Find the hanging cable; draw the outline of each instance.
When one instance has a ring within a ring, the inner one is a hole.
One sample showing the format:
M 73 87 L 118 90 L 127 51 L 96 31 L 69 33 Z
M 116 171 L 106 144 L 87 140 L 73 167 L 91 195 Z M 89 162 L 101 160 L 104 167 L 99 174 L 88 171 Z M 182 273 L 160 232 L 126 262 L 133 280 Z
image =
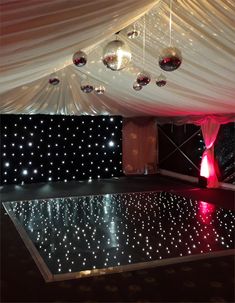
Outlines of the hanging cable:
M 170 0 L 170 13 L 169 28 L 169 33 L 170 41 L 170 45 L 171 47 L 171 42 L 172 36 L 171 38 L 172 34 L 172 0 Z
M 144 27 L 146 27 L 145 22 L 145 16 L 144 14 L 143 21 L 143 69 L 145 65 L 145 32 L 146 28 Z

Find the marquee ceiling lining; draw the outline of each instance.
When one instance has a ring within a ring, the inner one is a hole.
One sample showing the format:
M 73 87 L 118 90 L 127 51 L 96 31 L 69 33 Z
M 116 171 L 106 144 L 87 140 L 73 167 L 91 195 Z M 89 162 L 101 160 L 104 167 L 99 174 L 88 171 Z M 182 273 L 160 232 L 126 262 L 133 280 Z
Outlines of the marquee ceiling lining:
M 149 1 L 123 0 L 115 1 L 105 0 L 59 1 L 2 1 L 2 40 L 0 69 L 1 73 L 1 96 L 0 109 L 1 113 L 22 113 L 69 114 L 82 115 L 117 114 L 125 116 L 149 115 L 154 116 L 199 116 L 213 114 L 234 118 L 235 108 L 235 88 L 234 20 L 235 3 L 231 0 L 173 0 L 172 44 L 182 50 L 183 62 L 180 68 L 173 72 L 163 72 L 158 65 L 159 52 L 169 44 L 169 0 L 161 1 Z M 133 58 L 130 66 L 122 71 L 111 71 L 104 66 L 101 59 L 104 46 L 114 38 L 114 33 L 122 28 L 119 37 L 130 45 Z M 143 14 L 145 14 L 146 30 L 146 47 L 145 66 L 143 66 L 142 53 L 143 36 L 133 40 L 127 39 L 127 26 L 135 21 L 136 27 L 143 31 Z M 86 74 L 95 84 L 103 83 L 106 87 L 105 95 L 86 94 L 80 91 L 80 83 Z M 152 74 L 152 82 L 137 93 L 132 87 L 138 72 L 144 69 Z M 86 66 L 77 69 L 72 63 L 72 56 L 78 49 L 83 49 L 88 55 L 88 62 Z M 166 86 L 161 88 L 157 87 L 154 80 L 161 72 L 167 77 L 168 82 Z M 48 82 L 49 75 L 55 71 L 60 80 L 60 84 L 52 87 Z

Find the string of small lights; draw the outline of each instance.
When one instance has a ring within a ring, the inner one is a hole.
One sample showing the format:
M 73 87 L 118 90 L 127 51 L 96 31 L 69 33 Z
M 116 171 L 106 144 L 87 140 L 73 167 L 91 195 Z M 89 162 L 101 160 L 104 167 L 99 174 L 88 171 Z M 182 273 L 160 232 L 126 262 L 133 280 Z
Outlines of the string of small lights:
M 15 184 L 45 182 L 56 181 L 66 181 L 87 179 L 116 177 L 122 175 L 122 118 L 118 116 L 79 116 L 23 115 L 1 115 L 1 166 L 1 184 Z

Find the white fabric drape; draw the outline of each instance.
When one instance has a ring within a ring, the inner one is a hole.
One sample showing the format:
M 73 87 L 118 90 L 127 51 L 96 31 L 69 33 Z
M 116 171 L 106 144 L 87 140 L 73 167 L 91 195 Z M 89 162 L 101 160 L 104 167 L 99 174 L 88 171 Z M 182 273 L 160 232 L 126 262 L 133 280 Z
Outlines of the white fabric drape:
M 209 118 L 208 118 L 201 124 L 201 128 L 204 141 L 206 148 L 206 149 L 203 154 L 202 158 L 201 169 L 200 175 L 206 177 L 207 179 L 207 187 L 210 188 L 215 188 L 219 186 L 218 181 L 215 169 L 214 162 L 214 143 L 216 139 L 220 127 L 220 123 L 217 120 Z
M 164 124 L 169 123 L 178 125 L 189 124 L 202 125 L 207 119 L 211 119 L 216 121 L 220 124 L 227 124 L 227 123 L 235 121 L 235 114 L 231 113 L 230 114 L 216 115 L 212 115 L 200 116 L 194 115 L 179 117 L 160 117 L 156 118 L 158 124 Z
M 172 28 L 172 44 L 182 50 L 183 62 L 180 68 L 173 72 L 165 72 L 168 81 L 166 86 L 161 88 L 156 86 L 154 79 L 162 72 L 158 65 L 158 59 L 161 49 L 169 45 L 169 1 L 133 0 L 91 0 L 69 1 L 64 0 L 28 1 L 8 1 L 1 1 L 2 11 L 1 19 L 2 25 L 0 72 L 0 113 L 39 113 L 84 115 L 117 114 L 127 117 L 148 115 L 162 117 L 175 117 L 174 121 L 185 117 L 196 122 L 206 115 L 226 116 L 230 121 L 234 121 L 235 105 L 235 88 L 234 20 L 235 2 L 230 0 L 183 0 L 173 1 Z M 104 66 L 101 59 L 104 46 L 114 38 L 114 33 L 121 29 L 120 38 L 129 44 L 133 57 L 131 65 L 125 70 L 118 72 L 111 71 Z M 141 17 L 145 12 L 146 46 L 145 67 L 142 58 L 142 35 L 134 40 L 128 40 L 125 27 L 136 20 L 136 26 L 142 33 L 143 21 Z M 80 91 L 80 83 L 85 74 L 94 82 L 104 84 L 106 88 L 106 95 L 85 94 Z M 151 83 L 138 92 L 133 90 L 132 86 L 138 72 L 144 69 L 151 73 L 152 79 Z M 88 55 L 88 64 L 80 69 L 72 65 L 72 56 L 78 49 L 83 49 Z M 53 87 L 48 84 L 49 75 L 55 71 L 60 80 L 60 85 Z
M 104 0 L 81 0 L 77 1 L 59 0 L 45 0 L 41 1 L 33 0 L 29 0 L 11 1 L 1 1 L 1 59 L 0 63 L 1 77 L 1 92 L 20 86 L 41 78 L 72 63 L 71 60 L 73 53 L 80 49 L 85 49 L 88 53 L 100 42 L 111 35 L 134 21 L 151 8 L 159 1 L 152 0 L 144 0 L 140 2 L 135 0 L 120 0 L 116 1 Z

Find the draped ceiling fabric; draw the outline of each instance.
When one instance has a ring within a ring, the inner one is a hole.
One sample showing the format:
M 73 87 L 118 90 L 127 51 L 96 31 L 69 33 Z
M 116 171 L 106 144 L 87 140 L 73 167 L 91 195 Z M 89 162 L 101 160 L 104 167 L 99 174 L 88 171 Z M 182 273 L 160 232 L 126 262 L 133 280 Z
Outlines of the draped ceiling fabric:
M 84 115 L 117 114 L 125 117 L 149 115 L 167 119 L 180 119 L 197 121 L 207 114 L 233 121 L 235 116 L 235 59 L 234 48 L 235 0 L 172 0 L 172 44 L 182 50 L 183 62 L 180 68 L 173 72 L 164 72 L 168 82 L 165 87 L 157 87 L 154 80 L 162 72 L 158 65 L 158 59 L 161 49 L 169 45 L 169 0 L 120 0 L 116 1 L 106 0 L 81 0 L 77 1 L 57 0 L 23 0 L 19 1 L 1 0 L 1 25 L 0 96 L 0 113 L 31 114 L 65 114 Z M 122 71 L 111 71 L 104 66 L 101 59 L 104 46 L 115 38 L 114 33 L 120 30 L 119 38 L 129 43 L 132 54 L 132 62 L 129 67 Z M 105 85 L 106 89 L 105 95 L 86 94 L 80 91 L 80 81 L 87 76 L 95 83 Z M 142 55 L 143 35 L 133 40 L 127 39 L 127 27 L 134 22 L 138 29 L 143 33 L 143 17 L 144 13 L 146 28 L 146 46 L 145 65 L 143 65 Z M 132 88 L 137 73 L 144 69 L 151 73 L 152 79 L 151 83 L 138 92 Z M 86 66 L 77 69 L 72 63 L 72 55 L 80 49 L 84 50 L 88 55 L 88 62 Z M 54 72 L 61 81 L 56 87 L 48 84 L 49 75 Z

